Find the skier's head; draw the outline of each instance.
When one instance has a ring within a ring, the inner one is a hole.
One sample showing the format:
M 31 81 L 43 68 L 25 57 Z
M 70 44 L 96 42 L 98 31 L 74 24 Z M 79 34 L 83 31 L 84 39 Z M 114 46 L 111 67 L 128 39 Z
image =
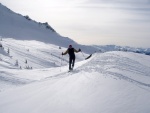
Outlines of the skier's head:
M 69 48 L 72 48 L 72 45 L 69 45 Z

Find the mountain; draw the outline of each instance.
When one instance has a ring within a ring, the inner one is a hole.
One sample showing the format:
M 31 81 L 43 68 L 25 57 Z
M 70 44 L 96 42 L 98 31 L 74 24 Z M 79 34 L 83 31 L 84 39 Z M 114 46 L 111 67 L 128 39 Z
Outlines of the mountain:
M 76 57 L 76 61 L 80 61 L 84 59 L 88 56 L 86 53 L 90 54 L 95 52 L 97 50 L 95 47 L 82 45 L 79 44 L 67 37 L 64 37 L 58 34 L 47 22 L 43 23 L 37 22 L 33 20 L 28 16 L 23 16 L 14 12 L 8 8 L 1 4 L 0 5 L 0 45 L 3 47 L 0 47 L 0 58 L 1 60 L 0 65 L 0 69 L 6 68 L 7 69 L 20 69 L 18 68 L 24 69 L 31 68 L 32 66 L 33 69 L 46 68 L 56 67 L 68 64 L 68 56 L 64 56 L 63 59 L 61 53 L 67 51 L 68 45 L 72 44 L 76 49 L 82 48 L 80 49 L 84 52 L 83 53 L 77 54 Z M 63 60 L 62 64 L 61 60 Z
M 102 52 L 111 51 L 122 51 L 131 52 L 143 54 L 150 55 L 150 48 L 138 48 L 126 46 L 122 46 L 110 45 L 100 46 L 102 45 L 94 45 L 94 47 L 98 49 L 98 50 Z
M 29 18 L 31 17 L 27 16 L 23 16 L 12 11 L 6 7 L 1 4 L 0 5 L 0 36 L 4 38 L 12 38 L 18 40 L 33 40 L 40 41 L 46 43 L 48 43 L 60 46 L 65 47 L 67 48 L 70 44 L 74 46 L 76 48 L 82 48 L 83 51 L 90 54 L 96 51 L 96 50 L 94 47 L 81 45 L 77 43 L 71 39 L 67 37 L 64 37 L 58 34 L 47 22 L 43 23 L 37 22 Z

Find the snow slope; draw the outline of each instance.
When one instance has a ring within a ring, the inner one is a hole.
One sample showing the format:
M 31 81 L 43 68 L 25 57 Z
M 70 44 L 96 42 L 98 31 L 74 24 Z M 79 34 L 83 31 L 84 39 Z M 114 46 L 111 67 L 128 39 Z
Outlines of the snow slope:
M 150 105 L 150 63 L 149 65 L 150 60 L 149 56 L 134 53 L 124 52 L 107 52 L 105 53 L 98 53 L 94 55 L 91 59 L 82 61 L 77 63 L 74 71 L 68 73 L 67 70 L 68 66 L 61 67 L 62 72 L 59 68 L 52 68 L 38 69 L 26 71 L 22 70 L 18 71 L 14 69 L 3 70 L 3 74 L 12 73 L 9 75 L 13 75 L 13 77 L 20 77 L 20 81 L 24 80 L 28 80 L 29 83 L 26 82 L 26 85 L 21 86 L 14 88 L 11 90 L 6 89 L 0 93 L 0 112 L 3 113 L 66 113 L 150 113 L 149 103 Z
M 35 77 L 34 71 L 30 71 L 36 69 L 40 69 L 51 68 L 51 69 L 59 67 L 58 68 L 60 72 L 61 66 L 67 65 L 69 64 L 68 63 L 69 56 L 68 55 L 62 56 L 61 53 L 66 51 L 67 48 L 60 47 L 62 48 L 60 50 L 59 46 L 42 42 L 37 41 L 17 40 L 13 39 L 3 38 L 0 42 L 1 43 L 3 47 L 0 47 L 0 90 L 2 91 L 6 89 L 10 89 L 19 85 L 21 86 L 25 84 L 33 81 L 37 79 L 39 80 L 41 78 L 41 74 L 37 77 Z M 84 58 L 88 56 L 88 55 L 84 53 L 84 57 L 82 53 L 78 53 L 77 55 L 76 53 L 76 62 L 82 61 Z M 16 69 L 15 72 L 17 73 L 13 74 L 11 73 L 12 69 Z M 23 79 L 20 80 L 20 75 L 24 75 Z M 27 77 L 26 79 L 26 75 L 30 75 L 29 76 L 29 78 Z M 17 78 L 15 77 L 14 76 L 14 75 L 18 75 Z M 30 77 L 34 77 L 33 78 L 32 80 L 28 80 L 32 78 Z M 24 73 L 26 74 L 22 74 L 22 72 Z M 48 75 L 44 75 L 42 76 L 46 76 Z M 68 66 L 67 66 L 67 70 L 68 68 Z M 8 52 L 9 49 L 9 54 Z M 27 74 L 26 73 L 27 70 Z
M 23 16 L 12 11 L 6 7 L 1 4 L 0 5 L 0 37 L 5 38 L 12 38 L 18 40 L 34 40 L 42 42 L 47 43 L 53 44 L 58 46 L 67 48 L 68 46 L 68 45 L 72 44 L 75 48 L 82 48 L 83 51 L 90 54 L 96 51 L 97 49 L 91 46 L 89 46 L 81 45 L 77 43 L 71 39 L 67 37 L 64 37 L 60 35 L 46 22 L 45 23 L 37 22 L 31 19 L 27 16 Z
M 0 65 L 0 69 L 4 68 L 16 68 L 20 69 L 20 66 L 23 70 L 24 69 L 28 67 L 33 69 L 37 69 L 55 67 L 61 67 L 59 66 L 64 65 L 68 64 L 68 55 L 66 55 L 62 57 L 61 53 L 66 51 L 68 49 L 66 48 L 61 47 L 61 49 L 56 45 L 45 43 L 37 41 L 16 40 L 14 39 L 5 39 L 5 38 L 0 42 L 3 46 L 3 48 L 0 48 L 0 56 L 1 60 Z M 88 56 L 88 55 L 84 53 L 84 57 L 82 53 L 78 53 L 77 55 L 76 53 L 76 60 L 77 62 L 83 60 L 84 58 Z M 16 65 L 16 62 L 18 62 L 18 65 Z M 3 65 L 4 63 L 8 65 Z M 8 52 L 9 49 L 9 54 Z M 76 49 L 78 49 L 77 47 Z M 62 61 L 63 59 L 63 63 Z

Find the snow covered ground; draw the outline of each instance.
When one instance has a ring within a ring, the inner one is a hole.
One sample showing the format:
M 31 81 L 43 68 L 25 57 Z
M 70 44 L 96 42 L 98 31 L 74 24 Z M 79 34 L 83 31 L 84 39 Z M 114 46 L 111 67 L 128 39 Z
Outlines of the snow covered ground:
M 150 106 L 150 63 L 149 65 L 150 60 L 149 56 L 134 53 L 124 52 L 119 52 L 95 53 L 91 59 L 77 62 L 75 68 L 72 72 L 68 72 L 68 66 L 62 66 L 62 67 L 38 69 L 28 70 L 23 70 L 9 69 L 1 71 L 1 74 L 8 75 L 7 78 L 11 78 L 9 80 L 16 83 L 16 87 L 9 89 L 5 88 L 5 90 L 0 92 L 0 112 L 3 113 L 66 113 L 149 113 L 150 111 L 149 104 Z M 16 79 L 16 81 L 13 80 Z M 8 85 L 11 86 L 11 84 Z
M 61 53 L 66 51 L 68 49 L 66 48 L 61 47 L 61 50 L 59 46 L 52 44 L 45 43 L 37 41 L 19 40 L 4 38 L 0 43 L 2 44 L 3 48 L 0 48 L 0 57 L 2 61 L 1 63 L 0 61 L 0 68 L 4 67 L 4 69 L 6 65 L 1 64 L 4 63 L 10 63 L 9 67 L 8 68 L 25 68 L 29 67 L 30 68 L 32 67 L 33 69 L 42 68 L 57 67 L 61 65 L 65 65 L 68 64 L 68 55 L 62 57 Z M 84 58 L 82 54 L 80 53 L 76 55 L 76 60 L 79 61 L 83 60 Z M 14 67 L 14 65 L 16 65 L 16 61 L 18 65 L 16 66 Z M 61 60 L 63 59 L 63 61 L 61 64 Z M 84 52 L 85 56 L 87 55 Z M 76 48 L 77 50 L 80 48 Z M 8 52 L 9 49 L 9 54 Z

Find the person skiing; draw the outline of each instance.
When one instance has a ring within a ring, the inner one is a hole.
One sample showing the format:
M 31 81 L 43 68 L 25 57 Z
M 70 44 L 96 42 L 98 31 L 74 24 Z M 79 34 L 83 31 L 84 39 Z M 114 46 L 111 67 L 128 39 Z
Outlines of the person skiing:
M 69 70 L 73 70 L 73 69 L 75 62 L 75 53 L 74 52 L 78 53 L 79 51 L 80 53 L 81 49 L 77 50 L 72 47 L 72 45 L 69 45 L 69 47 L 66 51 L 66 52 L 63 53 L 62 51 L 62 55 L 66 55 L 68 52 L 69 56 Z

